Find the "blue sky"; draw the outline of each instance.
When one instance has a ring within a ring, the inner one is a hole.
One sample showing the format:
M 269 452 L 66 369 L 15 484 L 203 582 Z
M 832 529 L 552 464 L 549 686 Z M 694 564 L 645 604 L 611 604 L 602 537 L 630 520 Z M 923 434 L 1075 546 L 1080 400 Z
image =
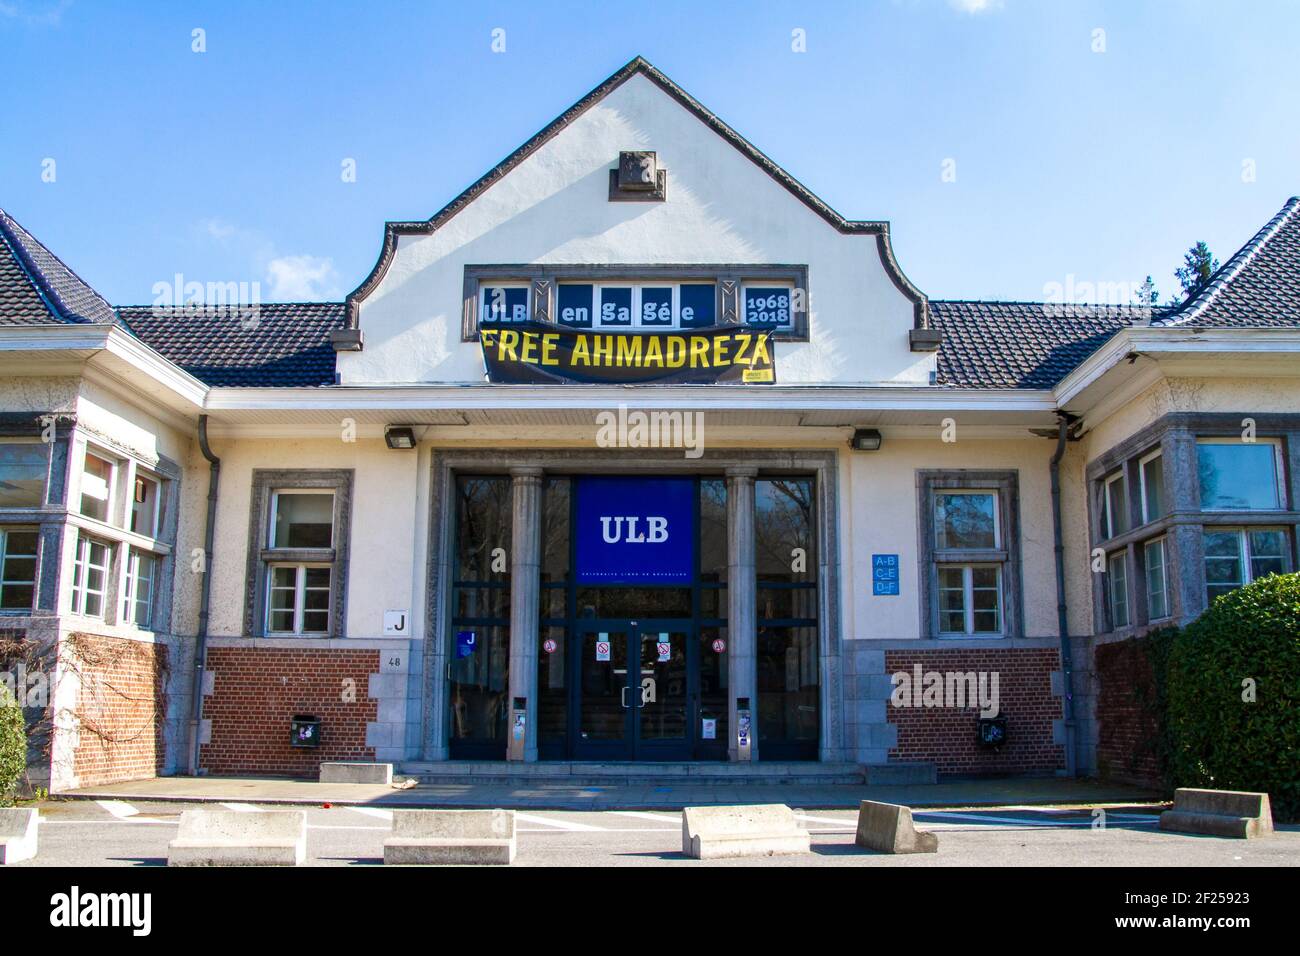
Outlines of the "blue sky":
M 1051 2 L 1040 0 L 886 0 L 882 2 L 430 2 L 94 2 L 90 0 L 0 0 L 0 55 L 7 91 L 0 119 L 0 204 L 116 304 L 151 302 L 154 283 L 173 279 L 262 282 L 262 299 L 339 297 L 360 283 L 378 255 L 384 219 L 424 219 L 632 56 L 643 55 L 850 219 L 891 219 L 897 257 L 910 278 L 932 297 L 1042 299 L 1049 284 L 1138 282 L 1150 272 L 1167 299 L 1186 246 L 1202 238 L 1224 260 L 1300 189 L 1300 79 L 1295 50 L 1300 4 L 1283 2 Z M 343 159 L 356 159 L 357 182 L 342 182 Z M 505 29 L 505 53 L 490 49 L 495 28 Z M 192 52 L 195 28 L 205 31 L 206 53 Z M 791 50 L 795 29 L 804 30 L 806 53 Z

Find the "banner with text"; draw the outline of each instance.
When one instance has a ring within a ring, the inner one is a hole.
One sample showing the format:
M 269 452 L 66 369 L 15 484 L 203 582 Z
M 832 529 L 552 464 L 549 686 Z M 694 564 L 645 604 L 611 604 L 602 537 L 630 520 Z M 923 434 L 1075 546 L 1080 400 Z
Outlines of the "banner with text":
M 500 383 L 538 384 L 574 382 L 619 384 L 636 383 L 697 384 L 732 382 L 762 384 L 775 382 L 772 329 L 721 326 L 685 331 L 656 331 L 652 332 L 576 330 L 537 321 L 481 327 L 479 334 L 489 381 Z

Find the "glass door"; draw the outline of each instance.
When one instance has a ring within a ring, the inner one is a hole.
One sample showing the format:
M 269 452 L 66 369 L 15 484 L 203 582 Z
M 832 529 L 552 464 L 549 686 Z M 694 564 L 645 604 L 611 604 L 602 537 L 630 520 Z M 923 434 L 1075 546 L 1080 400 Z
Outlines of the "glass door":
M 577 714 L 573 751 L 575 759 L 584 760 L 602 759 L 625 760 L 632 758 L 633 744 L 631 685 L 629 673 L 629 630 L 624 622 L 609 622 L 583 627 L 577 636 L 579 679 L 575 681 Z
M 691 757 L 690 674 L 688 658 L 693 656 L 686 629 L 663 629 L 641 625 L 634 630 L 638 634 L 640 667 L 633 693 L 637 708 L 636 725 L 636 758 L 650 760 L 685 760 Z

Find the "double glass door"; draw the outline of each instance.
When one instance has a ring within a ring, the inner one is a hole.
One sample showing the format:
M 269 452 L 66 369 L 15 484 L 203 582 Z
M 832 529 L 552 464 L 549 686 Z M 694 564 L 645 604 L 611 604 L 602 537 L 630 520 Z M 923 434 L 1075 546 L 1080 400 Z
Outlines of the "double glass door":
M 572 748 L 575 759 L 642 760 L 691 760 L 695 749 L 698 700 L 698 649 L 691 621 L 661 619 L 584 621 L 576 634 L 577 711 Z

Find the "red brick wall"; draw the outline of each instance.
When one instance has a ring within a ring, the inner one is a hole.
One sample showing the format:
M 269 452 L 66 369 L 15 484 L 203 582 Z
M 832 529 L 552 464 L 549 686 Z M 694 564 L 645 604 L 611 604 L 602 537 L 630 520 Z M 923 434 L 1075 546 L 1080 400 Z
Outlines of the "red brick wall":
M 167 645 L 78 633 L 66 637 L 59 650 L 62 667 L 76 675 L 80 685 L 76 703 L 77 743 L 73 760 L 73 773 L 80 786 L 154 777 L 165 767 L 164 720 L 167 706 L 166 683 L 169 656 Z
M 918 662 L 924 671 L 998 674 L 1000 715 L 1008 717 L 1008 744 L 997 750 L 986 750 L 975 744 L 979 715 L 978 705 L 964 708 L 900 708 L 886 703 L 887 720 L 898 727 L 898 745 L 889 752 L 891 760 L 935 763 L 939 773 L 970 774 L 1044 772 L 1065 768 L 1064 747 L 1053 743 L 1053 721 L 1062 718 L 1062 701 L 1051 693 L 1051 673 L 1059 668 L 1059 656 L 1055 649 L 936 649 L 886 651 L 886 672 L 891 675 L 903 670 L 911 675 Z
M 378 701 L 368 698 L 368 676 L 379 671 L 379 650 L 358 650 L 261 648 L 251 647 L 211 647 L 208 652 L 208 670 L 213 673 L 213 693 L 204 699 L 203 717 L 211 722 L 210 742 L 201 746 L 200 765 L 212 774 L 316 776 L 321 761 L 374 759 L 374 749 L 366 747 L 366 724 L 377 719 Z M 323 720 L 321 746 L 313 750 L 290 746 L 290 720 L 297 714 L 312 715 Z M 352 681 L 352 700 L 345 700 L 348 679 Z
M 1149 786 L 1159 786 L 1162 780 L 1155 746 L 1160 733 L 1158 716 L 1151 704 L 1155 694 L 1154 677 L 1150 660 L 1145 651 L 1146 642 L 1142 640 L 1125 640 L 1096 646 L 1094 667 L 1098 686 L 1096 716 L 1098 728 L 1097 765 L 1100 774 L 1109 779 Z

